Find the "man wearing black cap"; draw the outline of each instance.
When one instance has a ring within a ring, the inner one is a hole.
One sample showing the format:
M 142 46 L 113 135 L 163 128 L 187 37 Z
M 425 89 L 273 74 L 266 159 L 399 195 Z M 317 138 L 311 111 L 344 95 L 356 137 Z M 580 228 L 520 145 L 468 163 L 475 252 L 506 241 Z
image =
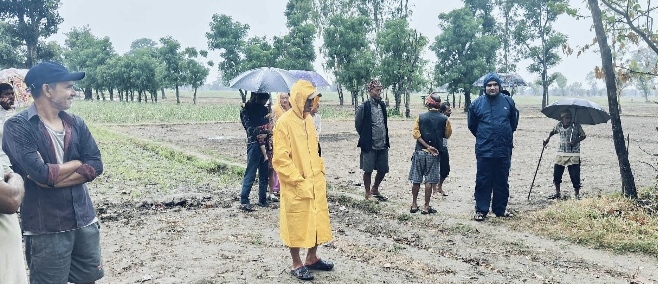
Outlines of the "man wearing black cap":
M 94 180 L 103 170 L 100 151 L 93 137 L 82 119 L 64 111 L 70 108 L 76 94 L 72 83 L 84 78 L 85 72 L 70 72 L 62 65 L 50 62 L 43 62 L 31 68 L 25 76 L 25 82 L 31 91 L 35 102 L 25 110 L 11 118 L 5 123 L 2 147 L 7 154 L 16 173 L 20 174 L 25 181 L 25 194 L 21 209 L 21 220 L 25 238 L 26 258 L 30 274 L 30 283 L 93 283 L 104 275 L 101 257 L 98 220 L 88 192 L 86 183 Z

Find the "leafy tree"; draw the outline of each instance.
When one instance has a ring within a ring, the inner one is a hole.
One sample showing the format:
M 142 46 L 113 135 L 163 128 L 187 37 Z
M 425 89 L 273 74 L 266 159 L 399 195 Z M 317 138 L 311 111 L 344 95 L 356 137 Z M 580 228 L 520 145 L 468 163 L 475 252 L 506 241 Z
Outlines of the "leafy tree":
M 391 86 L 395 97 L 395 111 L 400 114 L 400 108 L 402 95 L 405 94 L 406 108 L 405 116 L 410 117 L 409 100 L 408 95 L 417 86 L 421 84 L 422 78 L 423 62 L 421 58 L 421 54 L 428 42 L 427 38 L 410 28 L 408 21 L 404 18 L 390 20 L 386 22 L 383 29 L 377 36 L 376 42 L 380 55 L 381 61 L 379 70 L 384 70 L 381 74 L 381 83 L 386 87 Z
M 612 60 L 612 56 L 603 22 L 598 0 L 588 0 L 589 8 L 591 12 L 599 48 L 601 52 L 602 65 L 605 76 L 609 109 L 615 149 L 617 155 L 622 183 L 622 190 L 624 195 L 631 198 L 637 198 L 637 191 L 631 166 L 628 157 L 628 150 L 626 145 L 618 106 L 617 85 Z
M 475 88 L 471 85 L 489 71 L 494 69 L 494 63 L 485 59 L 493 56 L 498 48 L 498 42 L 494 36 L 483 34 L 481 22 L 476 19 L 468 8 L 461 8 L 439 15 L 441 33 L 436 38 L 434 44 L 430 47 L 435 53 L 438 59 L 435 68 L 436 81 L 439 85 L 448 84 L 448 92 L 464 91 L 464 107 L 466 111 L 471 103 L 470 95 L 474 89 L 481 93 L 481 87 Z
M 494 0 L 499 11 L 498 16 L 501 20 L 498 24 L 498 31 L 497 38 L 499 38 L 501 42 L 501 56 L 499 56 L 499 72 L 506 73 L 515 72 L 517 68 L 516 62 L 521 61 L 518 52 L 518 45 L 515 44 L 514 37 L 514 31 L 519 22 L 516 16 L 519 11 L 519 7 L 518 2 L 521 0 Z
M 567 88 L 567 89 L 570 94 L 574 94 L 579 97 L 583 95 L 585 92 L 585 90 L 584 90 L 581 82 L 572 82 Z
M 238 75 L 244 70 L 241 68 L 242 50 L 246 43 L 246 38 L 249 28 L 249 24 L 242 24 L 238 21 L 234 21 L 232 17 L 225 15 L 214 14 L 210 26 L 210 32 L 205 33 L 208 40 L 208 46 L 210 50 L 219 50 L 223 60 L 218 64 L 219 71 L 222 73 L 222 78 L 226 85 L 233 78 Z
M 186 84 L 190 85 L 194 89 L 193 104 L 196 104 L 197 100 L 197 92 L 198 88 L 204 84 L 207 77 L 209 73 L 209 68 L 205 67 L 203 63 L 198 60 L 199 57 L 204 58 L 208 55 L 206 51 L 197 52 L 195 48 L 185 48 L 185 54 L 186 58 L 184 64 L 183 62 L 183 67 Z M 209 64 L 210 65 L 214 64 L 211 61 Z
M 646 48 L 642 48 L 634 52 L 630 67 L 631 70 L 637 70 L 633 77 L 635 87 L 643 92 L 645 98 L 645 102 L 649 102 L 648 96 L 655 87 L 655 78 L 654 74 L 658 68 L 658 54 Z
M 153 40 L 149 38 L 141 38 L 136 40 L 135 40 L 131 43 L 130 47 L 130 51 L 131 53 L 139 49 L 142 49 L 155 50 L 158 45 L 158 43 Z
M 164 86 L 172 88 L 175 90 L 177 104 L 180 104 L 180 98 L 179 87 L 185 85 L 184 71 L 183 69 L 184 55 L 181 51 L 181 46 L 179 42 L 171 37 L 170 36 L 159 39 L 161 45 L 158 50 L 158 54 L 160 59 L 164 64 L 165 71 L 163 79 Z
M 20 40 L 13 36 L 11 29 L 7 23 L 0 22 L 0 66 L 2 69 L 14 67 L 20 67 L 24 66 L 25 62 L 24 57 L 24 52 Z
M 48 37 L 57 33 L 59 24 L 63 21 L 58 12 L 60 0 L 25 0 L 21 1 L 15 0 L 0 0 L 0 19 L 4 21 L 8 24 L 8 29 L 13 37 L 21 40 L 26 45 L 26 57 L 25 66 L 29 68 L 37 63 L 38 55 L 37 49 L 39 44 L 39 39 Z
M 357 98 L 359 93 L 365 84 L 372 76 L 372 71 L 374 63 L 374 56 L 369 48 L 366 34 L 371 24 L 369 19 L 365 16 L 351 17 L 347 17 L 340 15 L 335 15 L 330 20 L 324 31 L 323 36 L 324 41 L 323 48 L 326 60 L 326 67 L 333 71 L 335 77 L 338 83 L 342 85 L 352 93 L 352 103 L 355 107 L 358 105 Z M 344 96 L 339 92 L 339 97 L 340 105 L 344 105 Z
M 567 87 L 567 78 L 562 74 L 558 72 L 556 72 L 555 75 L 555 81 L 561 93 L 561 96 L 565 96 L 565 91 Z
M 548 74 L 548 70 L 558 64 L 562 60 L 558 52 L 563 49 L 567 41 L 567 36 L 555 30 L 552 26 L 559 16 L 568 13 L 573 13 L 568 4 L 568 0 L 527 0 L 525 1 L 519 1 L 519 5 L 521 13 L 519 22 L 514 33 L 517 44 L 523 47 L 522 56 L 533 61 L 527 68 L 531 73 L 539 74 L 542 83 L 543 91 L 542 108 L 548 104 L 548 88 L 556 77 Z
M 98 75 L 97 69 L 108 61 L 112 57 L 116 54 L 109 37 L 99 38 L 93 35 L 89 27 L 86 26 L 81 28 L 73 28 L 70 32 L 66 33 L 66 38 L 65 43 L 66 49 L 63 54 L 64 60 L 70 69 L 85 71 L 87 73 L 85 77 L 79 84 L 84 91 L 85 100 L 93 100 L 92 90 L 103 91 L 104 84 Z
M 273 47 L 268 41 L 266 37 L 251 37 L 247 42 L 243 49 L 244 57 L 241 61 L 241 69 L 248 70 L 263 67 L 276 66 L 277 56 Z

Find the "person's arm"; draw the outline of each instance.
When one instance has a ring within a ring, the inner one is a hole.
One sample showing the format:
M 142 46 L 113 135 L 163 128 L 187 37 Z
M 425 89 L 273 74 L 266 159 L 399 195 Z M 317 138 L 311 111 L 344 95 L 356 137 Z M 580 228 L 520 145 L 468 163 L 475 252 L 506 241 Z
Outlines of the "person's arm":
M 576 128 L 578 133 L 578 137 L 576 137 L 570 142 L 569 143 L 570 145 L 574 145 L 579 143 L 585 139 L 586 137 L 585 133 L 580 124 L 576 124 L 575 127 Z
M 469 107 L 467 115 L 467 123 L 469 131 L 471 132 L 473 136 L 476 136 L 476 133 L 478 125 L 478 119 L 475 110 L 476 105 L 472 103 Z
M 452 129 L 450 120 L 447 120 L 446 123 L 444 135 L 444 138 L 450 138 L 452 133 Z
M 519 111 L 516 107 L 514 101 L 509 97 L 507 97 L 509 101 L 510 105 L 510 117 L 509 119 L 511 128 L 514 133 L 517 129 L 519 121 Z
M 557 127 L 559 127 L 559 123 L 549 132 L 549 136 L 544 140 L 543 141 L 543 146 L 545 147 L 549 142 L 551 137 L 557 133 Z
M 253 139 L 252 140 L 258 139 L 257 138 L 257 136 L 260 135 L 260 130 L 257 125 L 253 122 L 249 114 L 249 113 L 248 109 L 249 105 L 245 105 L 245 107 L 241 110 L 240 114 L 241 118 L 241 121 L 246 132 L 248 137 Z
M 310 190 L 312 184 L 304 178 L 296 167 L 292 159 L 292 153 L 290 137 L 286 125 L 282 125 L 280 120 L 274 129 L 273 142 L 273 153 L 272 164 L 281 182 L 295 185 L 295 194 L 301 198 L 313 198 L 313 195 Z
M 413 129 L 412 130 L 412 134 L 415 139 L 431 154 L 435 156 L 438 155 L 438 150 L 427 143 L 426 142 L 422 137 L 420 130 L 419 123 L 419 117 L 417 117 L 414 123 Z
M 94 138 L 85 123 L 79 118 L 77 118 L 78 133 L 80 149 L 80 157 L 82 165 L 77 168 L 74 173 L 63 179 L 58 181 L 55 185 L 55 187 L 66 187 L 92 181 L 103 172 L 103 165 L 101 157 L 101 153 Z
M 24 194 L 24 187 L 23 180 L 19 174 L 13 173 L 6 173 L 3 178 L 0 182 L 0 213 L 5 214 L 12 214 L 16 213 L 21 204 Z
M 5 124 L 3 139 L 3 150 L 10 156 L 14 158 L 18 166 L 22 168 L 30 179 L 39 184 L 44 186 L 51 187 L 73 174 L 82 163 L 76 159 L 63 164 L 59 164 L 45 163 L 39 154 L 35 139 L 32 134 L 27 123 L 21 123 L 18 118 L 14 117 L 7 121 Z
M 363 120 L 363 104 L 362 104 L 357 107 L 355 115 L 355 128 L 358 134 L 361 135 L 360 131 L 361 131 L 362 124 Z

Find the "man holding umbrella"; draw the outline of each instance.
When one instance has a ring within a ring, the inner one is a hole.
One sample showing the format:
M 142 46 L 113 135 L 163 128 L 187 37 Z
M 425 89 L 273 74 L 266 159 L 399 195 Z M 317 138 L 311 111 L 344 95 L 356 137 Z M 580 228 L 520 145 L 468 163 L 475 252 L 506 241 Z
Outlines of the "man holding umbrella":
M 547 139 L 543 141 L 544 148 L 554 134 L 559 134 L 560 140 L 554 167 L 554 176 L 553 181 L 555 185 L 555 194 L 548 197 L 550 199 L 557 199 L 561 198 L 560 185 L 562 181 L 562 176 L 566 166 L 574 189 L 575 198 L 580 200 L 581 196 L 579 191 L 581 187 L 580 180 L 580 142 L 586 138 L 585 133 L 581 125 L 573 122 L 571 111 L 565 110 L 560 113 L 561 120 L 550 133 Z

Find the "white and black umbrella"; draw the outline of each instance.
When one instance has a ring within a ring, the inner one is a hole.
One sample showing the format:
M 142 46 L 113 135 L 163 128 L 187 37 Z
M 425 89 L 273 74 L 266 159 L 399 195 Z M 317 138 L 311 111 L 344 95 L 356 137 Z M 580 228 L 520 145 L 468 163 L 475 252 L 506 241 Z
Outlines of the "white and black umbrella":
M 587 100 L 574 98 L 567 98 L 555 102 L 541 110 L 541 112 L 551 119 L 561 120 L 560 114 L 568 110 L 572 115 L 572 121 L 579 124 L 594 125 L 602 123 L 607 123 L 610 119 L 609 115 L 602 107 L 595 103 Z
M 269 67 L 262 67 L 246 71 L 232 79 L 229 84 L 231 88 L 246 90 L 252 92 L 261 92 L 265 93 L 280 92 L 284 92 L 289 93 L 292 86 L 299 79 L 287 71 L 282 69 Z

